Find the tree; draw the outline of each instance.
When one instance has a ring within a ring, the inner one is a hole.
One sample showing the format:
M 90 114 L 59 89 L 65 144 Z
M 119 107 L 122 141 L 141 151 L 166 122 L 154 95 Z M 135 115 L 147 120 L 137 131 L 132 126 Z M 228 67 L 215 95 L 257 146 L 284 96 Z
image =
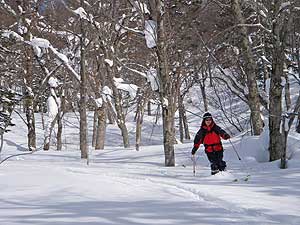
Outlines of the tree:
M 242 14 L 240 5 L 239 0 L 232 0 L 231 2 L 236 21 L 239 26 L 238 30 L 239 30 L 241 38 L 241 44 L 242 54 L 244 65 L 248 90 L 248 103 L 251 113 L 250 115 L 253 127 L 254 135 L 259 135 L 262 131 L 263 126 L 262 121 L 260 114 L 260 104 L 257 83 L 257 78 L 256 74 L 257 70 L 257 65 L 254 59 L 250 43 L 249 42 L 249 38 L 247 29 L 245 25 L 245 20 Z
M 270 162 L 281 158 L 284 154 L 282 146 L 286 147 L 286 138 L 281 131 L 282 117 L 282 91 L 283 87 L 282 84 L 282 80 L 285 80 L 284 76 L 285 62 L 285 52 L 287 45 L 287 41 L 288 33 L 291 32 L 293 18 L 295 14 L 295 2 L 291 1 L 286 5 L 284 0 L 273 1 L 273 4 L 267 5 L 271 13 L 270 18 L 272 19 L 272 23 L 270 27 L 272 31 L 271 35 L 272 51 L 272 67 L 271 74 L 270 95 L 269 100 L 270 104 L 269 113 L 270 145 L 269 144 L 270 158 Z
M 1 153 L 3 145 L 3 137 L 5 132 L 8 132 L 8 127 L 14 125 L 11 120 L 12 120 L 11 115 L 13 111 L 15 106 L 20 100 L 20 94 L 18 94 L 11 90 L 11 89 L 0 86 L 0 132 L 1 140 L 0 149 L 0 153 Z

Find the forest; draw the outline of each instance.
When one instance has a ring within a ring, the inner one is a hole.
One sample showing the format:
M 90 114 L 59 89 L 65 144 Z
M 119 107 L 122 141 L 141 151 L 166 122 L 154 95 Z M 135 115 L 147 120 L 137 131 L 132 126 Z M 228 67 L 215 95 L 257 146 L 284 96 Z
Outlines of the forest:
M 90 145 L 97 150 L 105 149 L 106 128 L 108 124 L 116 124 L 122 137 L 124 149 L 133 145 L 138 152 L 142 144 L 141 139 L 144 114 L 151 115 L 162 119 L 164 159 L 166 168 L 175 166 L 174 144 L 194 139 L 190 134 L 187 113 L 191 113 L 201 117 L 204 112 L 214 110 L 222 120 L 232 128 L 231 136 L 246 132 L 251 135 L 260 135 L 266 127 L 269 131 L 269 161 L 281 159 L 281 168 L 286 168 L 287 139 L 290 131 L 300 132 L 300 87 L 300 0 L 96 0 L 0 0 L 0 118 L 1 152 L 4 137 L 13 125 L 12 115 L 19 115 L 27 128 L 27 151 L 38 151 L 35 116 L 41 115 L 44 134 L 42 150 L 47 151 L 51 146 L 51 137 L 56 139 L 54 148 L 60 152 L 63 145 L 62 136 L 65 116 L 69 113 L 78 113 L 80 152 L 83 159 L 88 158 L 88 149 Z M 130 143 L 128 136 L 127 117 L 130 112 L 134 112 L 135 130 L 135 143 Z M 88 141 L 88 128 L 87 115 L 93 111 L 92 143 Z M 201 104 L 193 104 L 191 93 L 196 88 L 201 97 Z M 54 136 L 53 129 L 57 129 Z

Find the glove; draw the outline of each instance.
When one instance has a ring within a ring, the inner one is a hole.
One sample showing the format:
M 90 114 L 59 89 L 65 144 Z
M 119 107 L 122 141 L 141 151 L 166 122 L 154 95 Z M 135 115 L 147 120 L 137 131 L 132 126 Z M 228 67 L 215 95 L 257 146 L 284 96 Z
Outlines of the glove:
M 226 133 L 225 132 L 224 137 L 225 140 L 230 139 L 230 135 Z
M 197 150 L 194 146 L 191 152 L 191 153 L 193 156 L 196 152 Z

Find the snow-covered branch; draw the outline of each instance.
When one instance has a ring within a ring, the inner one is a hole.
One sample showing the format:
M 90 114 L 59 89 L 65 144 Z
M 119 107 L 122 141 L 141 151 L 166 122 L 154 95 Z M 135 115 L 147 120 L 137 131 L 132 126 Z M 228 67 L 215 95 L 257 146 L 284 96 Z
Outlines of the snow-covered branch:
M 32 46 L 36 53 L 37 57 L 40 57 L 39 53 L 40 51 L 39 49 L 41 48 L 50 49 L 59 60 L 71 73 L 79 82 L 80 80 L 80 75 L 73 69 L 69 63 L 69 60 L 67 56 L 62 53 L 61 53 L 55 49 L 47 39 L 39 38 L 34 37 L 30 42 L 27 42 L 27 44 L 29 44 Z
M 2 8 L 11 14 L 11 15 L 16 16 L 17 16 L 17 13 L 4 1 L 6 0 L 0 0 L 0 7 Z
M 255 27 L 260 28 L 270 34 L 272 33 L 272 30 L 267 29 L 267 28 L 260 23 L 256 24 L 237 24 L 238 27 Z

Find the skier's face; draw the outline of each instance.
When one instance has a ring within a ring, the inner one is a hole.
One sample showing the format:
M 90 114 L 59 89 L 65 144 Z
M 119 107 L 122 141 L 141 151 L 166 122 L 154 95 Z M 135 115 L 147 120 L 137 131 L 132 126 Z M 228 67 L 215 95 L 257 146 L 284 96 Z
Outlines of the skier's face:
M 205 121 L 206 126 L 207 126 L 211 125 L 212 121 L 212 119 L 210 118 L 206 118 Z

